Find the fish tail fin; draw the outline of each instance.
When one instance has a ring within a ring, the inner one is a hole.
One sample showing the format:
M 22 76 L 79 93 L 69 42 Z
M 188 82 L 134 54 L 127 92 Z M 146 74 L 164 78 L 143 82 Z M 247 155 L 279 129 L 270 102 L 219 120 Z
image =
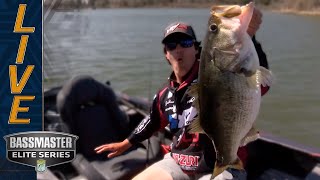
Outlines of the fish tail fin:
M 264 87 L 268 86 L 272 86 L 271 85 L 275 80 L 275 78 L 271 71 L 261 66 L 260 67 L 259 69 L 261 74 L 260 77 L 261 75 L 261 85 L 265 86 Z
M 211 180 L 212 180 L 217 176 L 227 169 L 228 168 L 228 164 L 227 166 L 219 166 L 215 165 L 212 176 L 211 175 Z
M 244 167 L 242 162 L 238 157 L 236 161 L 235 162 L 235 163 L 227 165 L 219 165 L 216 161 L 215 165 L 212 176 L 211 175 L 211 180 L 212 180 L 217 176 L 227 169 L 230 168 L 241 170 L 244 170 Z

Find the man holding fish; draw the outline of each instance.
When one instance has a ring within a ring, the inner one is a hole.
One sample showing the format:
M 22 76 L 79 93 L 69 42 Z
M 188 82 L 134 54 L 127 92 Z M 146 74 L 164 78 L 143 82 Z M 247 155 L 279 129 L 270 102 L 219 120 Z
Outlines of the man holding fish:
M 259 137 L 253 126 L 259 111 L 261 96 L 268 90 L 272 77 L 271 73 L 268 69 L 266 57 L 259 43 L 255 40 L 254 36 L 262 21 L 262 15 L 259 10 L 255 9 L 253 3 L 243 6 L 213 6 L 210 15 L 203 50 L 201 47 L 191 26 L 182 22 L 170 24 L 165 30 L 163 40 L 165 56 L 173 71 L 167 84 L 159 90 L 154 99 L 149 117 L 143 120 L 127 139 L 121 142 L 101 145 L 94 150 L 99 153 L 110 151 L 109 158 L 119 155 L 135 144 L 149 138 L 155 132 L 164 128 L 169 124 L 170 130 L 174 136 L 169 151 L 161 161 L 157 162 L 136 176 L 134 180 L 151 179 L 167 180 L 216 179 L 246 179 L 246 174 L 244 168 L 246 153 L 245 145 Z

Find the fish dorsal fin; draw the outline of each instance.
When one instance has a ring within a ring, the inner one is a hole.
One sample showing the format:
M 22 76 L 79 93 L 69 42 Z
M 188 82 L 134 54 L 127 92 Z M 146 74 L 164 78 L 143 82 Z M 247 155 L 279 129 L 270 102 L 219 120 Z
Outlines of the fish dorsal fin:
M 196 116 L 192 122 L 187 128 L 187 132 L 190 133 L 200 133 L 205 134 L 205 133 L 200 124 L 200 120 L 199 116 Z
M 247 145 L 247 144 L 256 140 L 260 137 L 259 131 L 256 128 L 252 127 L 247 134 L 241 141 L 240 143 L 240 147 L 243 146 Z
M 199 101 L 199 97 L 198 93 L 199 87 L 198 83 L 194 83 L 188 88 L 187 93 L 190 97 L 191 96 L 195 98 L 192 105 L 192 107 L 193 105 L 196 109 L 198 113 L 200 108 Z M 192 122 L 188 127 L 187 129 L 188 133 L 204 133 L 204 131 L 201 126 L 199 116 L 196 116 Z
M 195 98 L 195 100 L 194 100 L 192 105 L 196 108 L 199 113 L 199 98 L 198 91 L 199 87 L 198 83 L 194 83 L 188 88 L 187 93 L 188 95 Z

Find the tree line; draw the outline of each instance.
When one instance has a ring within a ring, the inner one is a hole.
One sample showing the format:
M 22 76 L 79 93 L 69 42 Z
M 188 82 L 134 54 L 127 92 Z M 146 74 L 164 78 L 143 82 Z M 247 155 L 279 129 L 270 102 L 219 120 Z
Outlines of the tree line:
M 126 8 L 135 7 L 209 7 L 214 4 L 246 4 L 252 0 L 61 0 L 61 2 L 54 7 L 59 9 L 70 8 L 111 8 L 128 7 Z M 319 10 L 320 6 L 320 0 L 256 0 L 255 3 L 260 6 L 277 10 L 284 9 L 288 9 L 300 11 Z M 45 6 L 49 6 L 54 0 L 46 0 L 44 3 Z

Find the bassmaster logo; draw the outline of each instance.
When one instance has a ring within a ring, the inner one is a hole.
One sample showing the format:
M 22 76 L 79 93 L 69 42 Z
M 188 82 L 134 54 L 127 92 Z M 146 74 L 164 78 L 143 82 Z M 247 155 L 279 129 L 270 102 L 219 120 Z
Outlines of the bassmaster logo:
M 72 161 L 75 157 L 76 153 L 76 141 L 78 137 L 74 135 L 65 133 L 44 131 L 34 131 L 32 132 L 27 132 L 12 134 L 4 136 L 5 141 L 6 139 L 7 157 L 8 160 L 14 162 L 35 167 L 36 171 L 40 172 L 44 172 L 47 167 L 56 165 Z

